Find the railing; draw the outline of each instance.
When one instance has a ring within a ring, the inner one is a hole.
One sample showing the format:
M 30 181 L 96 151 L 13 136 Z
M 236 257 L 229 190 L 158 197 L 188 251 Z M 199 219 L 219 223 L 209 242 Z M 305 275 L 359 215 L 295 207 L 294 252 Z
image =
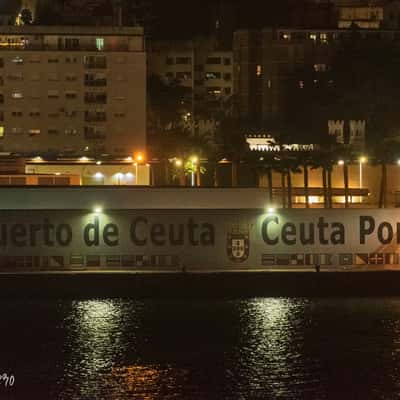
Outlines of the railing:
M 84 83 L 85 86 L 95 87 L 99 87 L 106 86 L 107 84 L 107 80 L 105 79 L 96 79 L 92 80 L 85 80 Z

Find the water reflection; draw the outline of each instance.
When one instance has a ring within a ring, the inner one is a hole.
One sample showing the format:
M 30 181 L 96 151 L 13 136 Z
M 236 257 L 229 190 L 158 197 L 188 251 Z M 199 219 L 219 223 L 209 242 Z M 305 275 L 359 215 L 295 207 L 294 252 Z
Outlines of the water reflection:
M 19 386 L 19 398 L 28 398 L 34 392 L 35 398 L 68 400 L 83 399 L 150 399 L 285 399 L 394 399 L 400 391 L 400 299 L 265 299 L 239 300 L 152 300 L 140 301 L 116 299 L 108 300 L 74 301 L 64 300 L 54 303 L 43 301 L 1 303 L 5 329 L 0 334 L 0 339 L 9 345 L 1 351 L 1 360 L 7 360 L 7 370 L 15 372 Z

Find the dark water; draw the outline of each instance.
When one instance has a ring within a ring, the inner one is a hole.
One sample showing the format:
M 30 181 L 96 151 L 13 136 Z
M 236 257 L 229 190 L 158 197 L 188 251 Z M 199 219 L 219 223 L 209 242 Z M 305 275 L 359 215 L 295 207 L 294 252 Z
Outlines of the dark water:
M 283 399 L 400 399 L 400 298 L 348 299 L 259 299 L 243 300 L 150 300 L 142 301 L 115 299 L 109 300 L 13 300 L 1 301 L 0 372 L 15 375 L 14 387 L 0 386 L 0 399 Z

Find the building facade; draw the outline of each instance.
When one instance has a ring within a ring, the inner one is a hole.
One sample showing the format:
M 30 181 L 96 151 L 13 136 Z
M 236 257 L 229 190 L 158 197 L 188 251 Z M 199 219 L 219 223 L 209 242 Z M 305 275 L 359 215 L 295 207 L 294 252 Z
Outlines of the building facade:
M 338 29 L 293 29 L 285 28 L 273 29 L 269 28 L 260 30 L 239 30 L 234 33 L 234 89 L 240 117 L 262 121 L 278 115 L 285 111 L 285 90 L 289 81 L 305 68 L 309 68 L 315 76 L 314 79 L 318 82 L 329 69 L 339 43 L 355 33 L 363 40 L 379 43 L 379 41 L 392 43 L 396 45 L 400 44 L 400 32 L 395 30 L 364 29 L 360 30 Z M 302 88 L 303 83 L 299 77 L 298 87 Z
M 227 112 L 233 92 L 233 51 L 219 50 L 212 38 L 190 40 L 162 40 L 152 41 L 149 46 L 148 59 L 148 73 L 159 76 L 165 83 L 177 81 L 192 92 L 192 106 L 189 111 L 190 117 L 190 123 L 194 121 L 196 128 L 200 130 L 209 129 L 213 125 L 212 121 L 215 120 L 215 115 L 222 111 Z
M 62 26 L 46 27 L 29 25 L 25 26 L 0 26 L 0 152 L 35 155 L 46 154 L 100 155 L 104 154 L 124 156 L 131 155 L 136 151 L 143 151 L 146 143 L 146 58 L 144 46 L 143 32 L 141 28 L 114 27 L 70 27 Z

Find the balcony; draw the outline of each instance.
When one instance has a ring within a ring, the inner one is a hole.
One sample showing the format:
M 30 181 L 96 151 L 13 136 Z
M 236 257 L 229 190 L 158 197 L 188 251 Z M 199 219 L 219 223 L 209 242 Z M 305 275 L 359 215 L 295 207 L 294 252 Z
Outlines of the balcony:
M 106 113 L 85 113 L 85 121 L 88 122 L 106 122 L 107 120 Z
M 107 86 L 107 79 L 103 78 L 105 79 L 99 79 L 85 80 L 84 83 L 85 86 L 94 87 L 102 87 Z
M 85 127 L 84 130 L 84 138 L 87 140 L 104 140 L 106 136 L 105 132 L 102 130 L 98 130 L 97 128 L 93 127 Z
M 85 103 L 88 104 L 107 104 L 107 94 L 103 93 L 86 93 L 85 96 Z

